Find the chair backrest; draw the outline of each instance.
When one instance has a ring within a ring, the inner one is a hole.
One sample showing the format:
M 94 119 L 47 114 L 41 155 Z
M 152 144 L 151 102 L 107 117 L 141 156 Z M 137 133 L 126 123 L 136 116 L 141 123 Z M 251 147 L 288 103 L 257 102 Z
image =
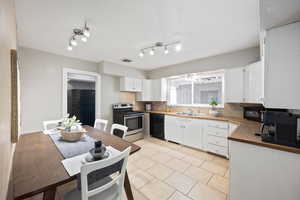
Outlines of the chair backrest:
M 106 131 L 107 126 L 108 122 L 108 120 L 100 119 L 96 119 L 94 124 L 94 128 L 99 129 L 105 131 Z
M 114 135 L 114 131 L 117 130 L 119 130 L 123 132 L 122 138 L 124 139 L 127 134 L 128 127 L 123 125 L 117 124 L 112 124 L 111 130 L 111 134 Z
M 47 130 L 49 130 L 55 128 L 58 124 L 58 123 L 62 121 L 63 120 L 50 120 L 48 121 L 43 121 L 43 127 L 44 131 Z M 52 126 L 52 128 L 49 128 L 49 126 Z
M 113 186 L 117 183 L 118 191 L 118 195 L 122 195 L 123 185 L 124 187 L 124 181 L 127 163 L 128 158 L 131 148 L 132 147 L 129 147 L 119 154 L 113 157 L 102 160 L 84 164 L 81 167 L 81 189 L 82 195 L 81 193 L 82 200 L 88 200 L 89 197 L 93 196 L 102 192 Z M 117 176 L 114 176 L 111 181 L 105 184 L 90 190 L 88 188 L 88 174 L 95 171 L 111 166 L 121 161 L 122 160 L 123 160 L 121 169 Z

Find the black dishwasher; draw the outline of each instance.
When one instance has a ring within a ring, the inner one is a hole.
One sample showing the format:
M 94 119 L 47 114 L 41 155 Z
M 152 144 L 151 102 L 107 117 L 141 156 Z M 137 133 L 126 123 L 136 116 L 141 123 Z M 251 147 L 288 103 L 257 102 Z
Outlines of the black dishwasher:
M 162 114 L 157 114 L 151 113 L 150 116 L 150 135 L 153 137 L 165 140 L 164 131 L 164 126 L 165 116 Z

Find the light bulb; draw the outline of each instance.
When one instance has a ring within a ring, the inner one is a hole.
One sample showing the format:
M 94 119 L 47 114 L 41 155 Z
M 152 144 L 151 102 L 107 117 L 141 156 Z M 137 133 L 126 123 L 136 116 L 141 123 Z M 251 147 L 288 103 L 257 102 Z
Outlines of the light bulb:
M 167 54 L 169 53 L 169 51 L 167 47 L 168 46 L 165 46 L 164 53 Z
M 142 50 L 139 54 L 139 57 L 142 58 L 144 57 L 144 52 Z
M 82 36 L 81 39 L 83 42 L 87 42 L 87 37 L 86 36 Z
M 179 52 L 180 50 L 181 52 L 182 47 L 181 43 L 177 43 L 179 44 L 176 44 L 175 49 L 175 51 Z
M 152 57 L 154 54 L 154 49 L 151 49 L 149 52 L 149 53 Z
M 89 36 L 90 38 L 90 33 L 88 28 L 86 27 L 83 31 L 83 35 L 88 38 Z
M 67 48 L 68 51 L 72 51 L 72 49 L 73 49 L 71 45 L 70 44 Z
M 70 42 L 71 45 L 73 46 L 77 46 L 77 40 L 76 42 L 75 38 L 72 38 Z

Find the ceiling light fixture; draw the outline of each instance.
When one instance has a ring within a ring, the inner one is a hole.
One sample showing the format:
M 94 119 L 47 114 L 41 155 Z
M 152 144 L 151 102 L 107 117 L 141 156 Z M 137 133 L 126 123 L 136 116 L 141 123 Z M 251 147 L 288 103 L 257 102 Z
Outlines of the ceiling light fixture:
M 143 58 L 141 57 L 144 57 L 144 51 L 140 51 L 139 56 L 139 57 Z
M 71 39 L 70 44 L 73 46 L 77 46 L 77 42 L 75 37 L 74 35 Z
M 85 22 L 85 25 L 83 31 L 83 35 L 87 37 L 88 39 L 90 36 L 90 30 L 87 25 L 87 22 Z
M 153 56 L 155 53 L 156 49 L 160 49 L 163 48 L 164 55 L 165 54 L 169 54 L 169 47 L 172 47 L 177 52 L 181 51 L 182 47 L 182 45 L 180 41 L 174 41 L 176 42 L 165 43 L 161 42 L 157 42 L 154 44 L 150 46 L 144 48 L 140 50 L 139 57 L 142 58 L 143 58 L 145 54 L 144 53 L 145 51 L 149 51 L 149 55 Z
M 77 46 L 78 42 L 77 44 L 77 39 L 79 39 L 80 38 L 82 42 L 87 42 L 87 40 L 90 36 L 90 30 L 88 26 L 87 27 L 87 23 L 86 21 L 84 27 L 80 29 L 81 28 L 75 28 L 74 27 L 73 32 L 69 41 L 69 47 L 68 45 L 67 50 L 72 51 L 73 47 L 76 46 Z
M 82 36 L 81 39 L 83 42 L 87 42 L 87 37 L 86 36 Z
M 164 53 L 167 54 L 169 53 L 168 47 L 166 46 L 165 45 Z
M 154 48 L 153 48 L 149 51 L 149 55 L 153 56 L 154 54 Z
M 179 43 L 175 45 L 175 51 L 179 52 L 180 50 L 181 52 L 182 47 L 181 43 Z

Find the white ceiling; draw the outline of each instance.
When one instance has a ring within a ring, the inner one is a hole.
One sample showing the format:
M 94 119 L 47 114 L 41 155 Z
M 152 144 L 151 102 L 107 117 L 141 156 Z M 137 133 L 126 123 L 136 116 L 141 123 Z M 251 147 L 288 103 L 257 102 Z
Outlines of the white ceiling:
M 281 26 L 290 23 L 295 22 L 300 20 L 300 0 L 261 0 L 261 18 L 262 22 L 261 23 L 262 29 L 269 29 L 273 27 Z
M 67 56 L 98 62 L 104 60 L 119 63 L 121 58 L 130 58 L 134 62 L 126 64 L 140 69 L 147 70 L 223 53 L 258 45 L 259 37 L 259 0 L 141 0 L 34 0 L 16 0 L 18 37 L 20 46 L 28 47 Z M 138 57 L 139 49 L 158 41 L 168 42 L 181 39 L 183 46 L 181 53 L 173 53 L 165 55 L 146 56 L 142 59 Z M 73 28 L 82 26 L 85 20 L 88 20 L 91 31 L 91 36 L 87 43 L 81 43 L 70 52 L 66 48 Z

